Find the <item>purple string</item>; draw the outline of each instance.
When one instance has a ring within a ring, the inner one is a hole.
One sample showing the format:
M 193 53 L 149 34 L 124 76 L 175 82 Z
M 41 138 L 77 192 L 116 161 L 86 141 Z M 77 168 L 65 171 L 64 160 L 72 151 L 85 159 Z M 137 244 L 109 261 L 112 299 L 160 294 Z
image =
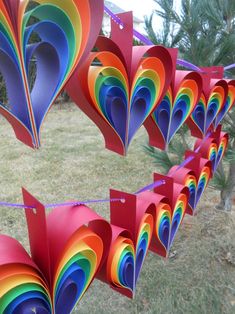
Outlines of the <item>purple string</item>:
M 229 65 L 225 67 L 224 68 L 225 72 L 226 71 L 230 69 L 235 68 L 235 63 Z
M 25 204 L 19 204 L 4 202 L 0 202 L 0 206 L 3 207 L 8 207 L 21 208 L 34 209 L 34 207 L 23 205 Z
M 194 71 L 203 72 L 200 68 L 193 64 L 185 60 L 179 59 L 177 59 L 177 64 L 184 67 L 194 70 Z
M 121 201 L 121 202 L 125 201 L 124 199 L 120 198 L 117 199 L 102 199 L 92 200 L 71 202 L 58 203 L 46 204 L 43 206 L 46 208 L 48 208 L 63 207 L 68 206 L 76 206 L 90 204 L 98 203 L 115 202 Z M 0 207 L 11 207 L 25 209 L 35 209 L 35 207 L 22 204 L 11 203 L 5 202 L 0 202 Z
M 135 30 L 133 30 L 133 32 L 134 36 L 140 40 L 142 42 L 147 45 L 154 45 L 153 42 L 137 31 Z
M 46 204 L 45 207 L 46 208 L 65 207 L 63 206 L 76 206 L 89 204 L 100 203 L 115 202 L 122 201 L 124 200 L 120 198 L 118 199 L 100 199 L 92 200 L 80 201 L 72 202 L 58 203 Z
M 148 185 L 142 188 L 135 193 L 133 194 L 139 194 L 146 191 L 153 190 L 153 189 L 162 185 L 166 184 L 166 181 L 164 180 L 157 180 L 159 181 L 155 181 L 155 182 Z

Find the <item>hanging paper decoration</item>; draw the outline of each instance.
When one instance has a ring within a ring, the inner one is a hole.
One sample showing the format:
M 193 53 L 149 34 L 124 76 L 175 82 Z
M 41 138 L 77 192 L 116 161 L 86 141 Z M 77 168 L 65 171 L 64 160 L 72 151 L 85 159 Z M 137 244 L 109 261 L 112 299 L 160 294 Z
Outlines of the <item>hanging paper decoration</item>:
M 100 277 L 103 281 L 109 283 L 110 287 L 122 294 L 130 298 L 133 298 L 135 291 L 135 282 L 136 262 L 136 258 L 135 247 L 130 233 L 126 230 L 113 225 L 111 225 L 112 229 L 112 239 L 109 253 L 106 264 L 104 265 L 103 272 L 103 276 Z
M 152 112 L 166 92 L 172 77 L 172 64 L 170 54 L 166 48 L 159 46 L 142 46 L 132 47 L 133 27 L 132 13 L 119 14 L 125 25 L 122 31 L 114 22 L 112 25 L 112 40 L 104 37 L 99 37 L 96 44 L 97 52 L 91 53 L 89 57 L 80 69 L 75 73 L 67 86 L 67 90 L 74 101 L 96 124 L 100 129 L 105 139 L 106 147 L 122 155 L 126 154 L 129 145 L 135 134 L 142 125 L 146 119 Z M 121 37 L 123 42 L 119 41 Z
M 44 206 L 31 196 L 27 191 L 23 190 L 25 204 L 27 207 L 26 211 L 32 260 L 17 241 L 3 236 L 0 237 L 1 262 L 0 263 L 0 279 L 1 313 L 8 314 L 26 313 L 31 308 L 37 313 L 50 313 L 67 314 L 71 312 L 76 304 L 84 294 L 107 256 L 111 237 L 111 230 L 110 225 L 89 208 L 84 206 L 62 207 L 55 209 L 46 217 Z M 35 208 L 35 211 L 28 208 L 31 206 Z
M 234 106 L 235 102 L 235 80 L 226 80 L 228 85 L 228 93 L 227 98 L 224 104 L 224 105 L 221 110 L 218 114 L 215 121 L 214 125 L 216 129 L 221 122 L 225 116 L 231 109 Z
M 211 161 L 212 165 L 212 169 L 213 173 L 215 172 L 223 157 L 227 148 L 228 144 L 229 137 L 227 133 L 221 132 L 221 125 L 219 125 L 214 133 L 212 133 L 211 137 L 210 137 L 203 142 L 199 139 L 196 141 L 194 149 L 196 149 L 200 146 L 199 152 L 201 153 L 202 157 L 207 159 Z
M 168 173 L 168 176 L 172 177 L 176 183 L 178 183 L 188 187 L 189 191 L 189 195 L 188 206 L 186 212 L 191 215 L 194 215 L 196 210 L 197 205 L 203 193 L 209 182 L 209 180 L 212 176 L 212 166 L 211 162 L 207 159 L 201 158 L 200 153 L 196 153 L 191 151 L 187 151 L 185 155 L 185 160 L 191 159 L 183 168 L 178 165 L 172 167 Z
M 200 74 L 194 72 L 180 71 L 176 71 L 175 76 L 163 99 L 156 108 L 150 117 L 146 120 L 145 124 L 150 140 L 150 145 L 165 150 L 175 134 L 188 118 L 192 112 L 200 97 L 202 88 L 202 80 Z M 176 61 L 177 54 L 172 52 L 172 59 Z
M 122 199 L 126 201 L 122 202 L 110 202 L 110 208 L 111 214 L 110 218 L 113 232 L 113 237 L 109 256 L 106 267 L 107 271 L 114 280 L 111 281 L 115 289 L 129 297 L 133 298 L 137 281 L 151 241 L 153 229 L 155 213 L 154 201 L 156 200 L 155 195 L 147 195 L 150 197 L 144 197 L 117 191 L 111 189 L 110 194 L 110 199 Z
M 178 230 L 186 212 L 189 197 L 189 193 L 188 188 L 180 184 L 174 183 L 173 178 L 166 176 L 158 174 L 154 174 L 154 181 L 163 180 L 165 181 L 165 184 L 159 186 L 154 189 L 154 192 L 162 197 L 164 196 L 165 200 L 160 202 L 156 209 L 156 220 L 151 246 L 151 250 L 164 257 L 168 256 L 170 249 L 173 243 Z
M 206 73 L 201 74 L 203 79 L 203 91 L 201 95 L 200 99 L 192 113 L 188 121 L 188 124 L 190 128 L 192 135 L 199 138 L 204 138 L 209 131 L 213 131 L 214 127 L 214 124 L 218 125 L 219 121 L 223 118 L 224 114 L 227 112 L 231 105 L 230 100 L 227 100 L 228 96 L 228 85 L 226 81 L 222 79 L 223 77 L 223 68 L 219 67 L 213 67 L 209 68 L 202 68 Z M 213 78 L 216 76 L 212 73 L 216 71 L 222 71 L 221 74 L 217 74 L 217 78 Z
M 8 99 L 8 104 L 0 104 L 0 112 L 11 124 L 18 139 L 30 147 L 38 148 L 40 144 L 40 133 L 42 124 L 49 109 L 78 64 L 87 54 L 93 46 L 101 26 L 103 13 L 103 1 L 86 0 L 82 1 L 78 0 L 65 1 L 53 0 L 38 0 L 34 2 L 27 0 L 2 0 L 0 6 L 0 72 L 5 80 Z M 35 80 L 31 77 L 35 71 Z

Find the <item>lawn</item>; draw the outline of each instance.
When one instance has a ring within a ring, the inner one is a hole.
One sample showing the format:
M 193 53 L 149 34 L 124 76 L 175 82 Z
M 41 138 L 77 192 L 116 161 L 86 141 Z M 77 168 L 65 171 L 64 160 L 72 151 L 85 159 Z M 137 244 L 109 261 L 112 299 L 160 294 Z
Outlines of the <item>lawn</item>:
M 40 150 L 34 151 L 17 141 L 11 128 L 4 119 L 0 117 L 0 138 L 1 148 L 0 155 L 1 183 L 0 197 L 1 201 L 16 202 L 22 202 L 21 187 L 23 186 L 44 203 L 67 201 L 72 199 L 83 200 L 108 197 L 110 188 L 118 189 L 127 192 L 133 192 L 152 181 L 152 173 L 159 170 L 154 168 L 152 160 L 143 150 L 142 145 L 147 143 L 147 135 L 144 129 L 140 130 L 131 145 L 127 157 L 121 157 L 105 149 L 102 135 L 89 119 L 72 104 L 54 107 L 48 115 L 42 131 L 42 146 Z M 201 313 L 235 313 L 235 210 L 231 215 L 214 210 L 214 205 L 219 202 L 219 193 L 208 188 L 199 204 L 198 215 L 193 218 L 187 215 L 176 237 L 172 250 L 171 258 L 166 260 L 150 252 L 146 258 L 138 284 L 135 299 L 129 300 L 110 289 L 108 285 L 95 280 L 77 307 L 75 313 L 114 313 L 118 314 L 135 313 Z M 0 232 L 17 238 L 28 250 L 28 244 L 25 218 L 21 209 L 12 209 L 1 207 L 0 212 Z M 101 204 L 91 207 L 106 218 L 109 218 L 109 204 Z

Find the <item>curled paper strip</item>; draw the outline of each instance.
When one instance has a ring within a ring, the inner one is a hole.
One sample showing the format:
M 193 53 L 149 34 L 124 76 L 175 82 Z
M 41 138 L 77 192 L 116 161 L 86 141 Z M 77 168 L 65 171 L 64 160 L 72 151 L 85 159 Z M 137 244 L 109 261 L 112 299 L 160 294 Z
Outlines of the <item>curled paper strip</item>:
M 17 138 L 30 147 L 38 148 L 40 144 L 40 133 L 42 124 L 48 111 L 81 59 L 88 53 L 95 41 L 102 23 L 103 7 L 103 1 L 96 2 L 92 0 L 73 0 L 69 1 L 49 0 L 37 0 L 33 4 L 28 0 L 2 0 L 0 6 L 0 70 L 5 80 L 9 104 L 0 104 L 0 113 L 7 119 L 14 129 Z M 31 71 L 35 71 L 35 80 L 31 79 Z
M 120 154 L 125 154 L 131 141 L 138 130 L 157 105 L 166 91 L 170 82 L 172 74 L 172 65 L 169 53 L 167 49 L 159 46 L 144 46 L 132 47 L 132 35 L 130 36 L 132 28 L 132 14 L 126 13 L 123 18 L 126 17 L 125 30 L 125 43 L 118 45 L 120 35 L 120 30 L 115 23 L 112 28 L 112 40 L 103 37 L 99 37 L 96 44 L 97 52 L 92 52 L 87 60 L 79 70 L 75 73 L 67 86 L 67 89 L 71 97 L 75 102 L 97 125 L 100 129 L 105 139 L 106 147 Z

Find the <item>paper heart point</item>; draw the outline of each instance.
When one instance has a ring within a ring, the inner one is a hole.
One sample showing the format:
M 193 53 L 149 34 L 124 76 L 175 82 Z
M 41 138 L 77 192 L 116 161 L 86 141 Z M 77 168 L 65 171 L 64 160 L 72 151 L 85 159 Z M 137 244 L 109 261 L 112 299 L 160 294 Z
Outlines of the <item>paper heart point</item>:
M 11 124 L 18 139 L 31 147 L 38 148 L 40 144 L 40 133 L 42 124 L 48 111 L 68 80 L 75 68 L 92 44 L 90 41 L 95 40 L 94 35 L 89 36 L 92 28 L 97 26 L 98 21 L 101 21 L 103 12 L 101 0 L 95 11 L 92 10 L 94 5 L 91 0 L 80 1 L 74 0 L 67 2 L 56 0 L 39 0 L 33 4 L 29 1 L 12 0 L 3 0 L 0 6 L 1 11 L 0 22 L 1 27 L 0 34 L 0 70 L 5 80 L 8 99 L 8 104 L 0 104 L 0 112 Z M 93 16 L 95 21 L 90 22 Z M 99 31 L 93 30 L 95 34 Z

